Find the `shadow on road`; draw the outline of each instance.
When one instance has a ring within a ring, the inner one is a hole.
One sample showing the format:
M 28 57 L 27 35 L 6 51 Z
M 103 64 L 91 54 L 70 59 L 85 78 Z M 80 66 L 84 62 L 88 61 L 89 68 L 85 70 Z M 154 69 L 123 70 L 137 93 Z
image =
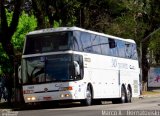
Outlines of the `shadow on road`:
M 13 106 L 8 105 L 5 101 L 4 103 L 0 103 L 0 109 L 10 109 L 14 111 L 30 110 L 35 110 L 46 109 L 50 109 L 65 108 L 80 107 L 87 107 L 82 105 L 78 102 L 66 103 L 64 103 L 51 102 L 37 103 L 31 104 L 27 104 L 15 103 L 11 105 Z M 102 105 L 111 104 L 111 102 L 103 102 Z

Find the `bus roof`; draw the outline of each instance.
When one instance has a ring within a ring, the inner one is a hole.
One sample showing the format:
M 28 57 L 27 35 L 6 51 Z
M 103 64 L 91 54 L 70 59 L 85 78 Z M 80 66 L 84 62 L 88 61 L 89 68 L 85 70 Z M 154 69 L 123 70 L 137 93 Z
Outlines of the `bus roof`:
M 121 40 L 128 42 L 135 43 L 135 41 L 131 39 L 125 39 L 118 37 L 110 35 L 103 33 L 93 31 L 84 29 L 83 28 L 75 27 L 60 27 L 56 28 L 49 28 L 38 30 L 33 31 L 28 33 L 27 35 L 33 35 L 42 34 L 55 32 L 66 31 L 75 31 L 75 30 L 79 31 L 86 32 L 98 35 L 104 36 L 110 38 Z

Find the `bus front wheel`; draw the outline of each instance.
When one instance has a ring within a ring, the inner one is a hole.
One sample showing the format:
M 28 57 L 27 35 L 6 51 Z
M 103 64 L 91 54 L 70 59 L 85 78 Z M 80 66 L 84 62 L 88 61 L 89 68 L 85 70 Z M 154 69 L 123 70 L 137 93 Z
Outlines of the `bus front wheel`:
M 88 106 L 92 104 L 92 95 L 90 86 L 88 86 L 86 92 L 86 96 L 85 100 L 83 100 L 82 99 L 81 104 L 84 105 Z

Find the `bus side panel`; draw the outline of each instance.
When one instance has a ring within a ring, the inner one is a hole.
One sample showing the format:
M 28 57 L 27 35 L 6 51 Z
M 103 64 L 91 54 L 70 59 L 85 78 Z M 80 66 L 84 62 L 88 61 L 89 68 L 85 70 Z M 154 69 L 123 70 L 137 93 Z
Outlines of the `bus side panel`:
M 87 78 L 89 82 L 91 82 L 93 86 L 94 94 L 94 98 L 115 98 L 119 97 L 120 93 L 119 88 L 119 72 L 117 68 L 113 67 L 113 61 L 112 57 L 100 55 L 88 54 L 86 55 L 84 55 L 84 62 L 85 72 L 89 75 L 85 75 L 84 78 Z M 90 59 L 90 61 L 85 61 L 85 59 Z
M 94 94 L 94 98 L 117 98 L 121 97 L 121 86 L 123 83 L 126 87 L 126 90 L 128 85 L 131 85 L 133 97 L 135 97 L 139 95 L 139 70 L 138 61 L 136 60 L 127 59 L 114 57 L 100 55 L 90 54 L 86 54 L 88 55 L 84 55 L 84 66 L 87 74 L 88 75 L 83 77 L 87 79 L 87 83 L 88 82 L 92 83 Z
M 119 59 L 121 60 L 117 61 L 121 63 L 121 66 L 119 66 L 120 72 L 120 81 L 121 85 L 124 84 L 127 90 L 128 85 L 131 85 L 132 92 L 132 96 L 134 97 L 138 97 L 140 94 L 139 79 L 139 72 L 140 74 L 139 69 L 138 62 L 135 60 L 124 59 L 126 60 L 123 59 Z M 123 63 L 123 67 L 122 65 Z

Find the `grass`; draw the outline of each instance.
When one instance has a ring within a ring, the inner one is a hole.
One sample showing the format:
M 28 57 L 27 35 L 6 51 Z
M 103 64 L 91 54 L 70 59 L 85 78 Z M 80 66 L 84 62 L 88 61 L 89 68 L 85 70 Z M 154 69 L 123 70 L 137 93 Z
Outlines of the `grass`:
M 155 95 L 160 94 L 160 92 L 156 91 L 144 91 L 143 90 L 142 95 Z

